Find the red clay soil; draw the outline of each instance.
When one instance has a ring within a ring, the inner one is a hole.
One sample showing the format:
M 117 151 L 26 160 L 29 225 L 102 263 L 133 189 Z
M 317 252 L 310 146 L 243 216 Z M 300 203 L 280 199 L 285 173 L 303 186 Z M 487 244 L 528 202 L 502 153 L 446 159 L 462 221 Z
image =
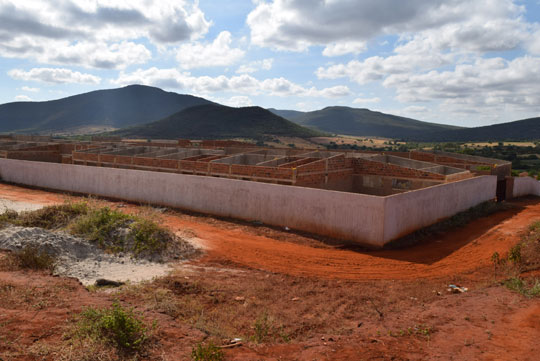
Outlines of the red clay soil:
M 228 260 L 247 267 L 292 275 L 322 278 L 359 280 L 376 279 L 413 279 L 429 277 L 439 278 L 459 274 L 468 273 L 491 264 L 491 257 L 494 252 L 504 255 L 512 245 L 518 242 L 521 233 L 535 220 L 540 220 L 540 201 L 536 199 L 523 199 L 511 202 L 515 207 L 490 216 L 477 219 L 460 229 L 456 229 L 441 235 L 436 235 L 416 246 L 404 249 L 360 252 L 352 250 L 329 248 L 316 248 L 246 232 L 241 225 L 228 229 L 201 222 L 199 218 L 182 216 L 167 216 L 166 223 L 172 230 L 191 229 L 210 248 L 208 255 L 201 262 L 207 262 L 213 258 Z M 290 238 L 296 237 L 291 233 Z
M 211 267 L 204 269 L 209 264 L 231 264 L 264 271 L 243 271 L 234 284 L 263 282 L 256 278 L 299 276 L 328 279 L 345 279 L 316 282 L 347 283 L 364 285 L 377 284 L 380 297 L 396 299 L 404 304 L 397 310 L 388 310 L 380 319 L 373 310 L 354 322 L 352 332 L 339 335 L 315 335 L 306 341 L 277 344 L 250 345 L 226 351 L 226 360 L 484 360 L 537 360 L 540 353 L 540 306 L 537 299 L 530 299 L 492 283 L 491 256 L 495 251 L 504 255 L 531 223 L 540 219 L 540 201 L 536 199 L 521 199 L 510 202 L 515 207 L 474 221 L 462 228 L 436 235 L 416 246 L 400 250 L 358 251 L 323 244 L 313 247 L 317 240 L 292 233 L 175 212 L 165 212 L 164 223 L 174 231 L 190 230 L 209 248 L 205 257 L 192 262 L 202 266 L 201 279 L 213 272 Z M 60 342 L 65 322 L 86 305 L 98 306 L 112 303 L 112 298 L 102 293 L 89 293 L 75 281 L 33 273 L 29 275 L 23 272 L 0 272 L 0 286 L 14 289 L 12 299 L 0 301 L 0 350 L 3 356 L 23 351 L 43 342 L 54 345 Z M 163 360 L 189 359 L 191 347 L 203 339 L 202 333 L 152 311 L 149 318 L 158 320 L 161 326 L 159 354 L 163 353 Z M 0 198 L 47 205 L 62 202 L 67 198 L 60 194 L 0 184 Z M 441 286 L 458 279 L 468 279 L 469 293 L 448 295 Z M 400 331 L 417 324 L 429 325 L 432 329 L 429 335 L 399 335 Z M 325 286 L 306 294 L 297 304 L 325 294 Z M 32 356 L 12 358 L 27 361 L 41 358 Z M 415 297 L 417 292 L 428 293 L 429 297 Z M 441 296 L 433 295 L 434 288 L 443 291 Z M 286 306 L 293 308 L 295 303 L 287 302 Z M 329 309 L 323 312 L 333 313 L 337 311 Z M 354 321 L 344 319 L 344 325 Z M 49 356 L 42 359 L 56 359 Z

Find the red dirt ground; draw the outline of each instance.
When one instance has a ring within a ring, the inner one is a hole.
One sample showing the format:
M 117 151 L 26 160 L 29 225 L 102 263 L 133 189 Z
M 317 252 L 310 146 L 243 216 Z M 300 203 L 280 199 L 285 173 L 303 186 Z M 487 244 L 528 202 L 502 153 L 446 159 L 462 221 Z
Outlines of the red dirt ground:
M 319 337 L 291 344 L 267 344 L 226 350 L 227 360 L 427 360 L 537 360 L 540 353 L 540 304 L 537 299 L 529 299 L 494 284 L 491 256 L 494 252 L 504 255 L 516 243 L 532 222 L 540 220 L 540 199 L 526 198 L 509 202 L 513 207 L 490 216 L 477 219 L 462 228 L 432 236 L 421 244 L 406 249 L 374 251 L 359 251 L 336 245 L 329 245 L 309 237 L 265 227 L 254 227 L 248 224 L 170 211 L 163 214 L 164 224 L 173 231 L 193 233 L 207 248 L 206 255 L 190 263 L 204 269 L 201 278 L 214 273 L 215 266 L 240 269 L 253 274 L 256 280 L 261 271 L 266 278 L 276 274 L 294 278 L 365 283 L 367 287 L 374 282 L 381 282 L 380 292 L 406 300 L 408 306 L 399 311 L 386 314 L 382 320 L 367 320 L 362 328 L 344 336 L 337 336 L 331 341 Z M 75 282 L 69 281 L 70 288 L 64 297 L 75 297 L 78 301 L 75 307 L 63 297 L 44 312 L 15 312 L 0 304 L 0 324 L 5 323 L 9 332 L 20 333 L 20 342 L 28 343 L 39 334 L 38 329 L 54 330 L 55 325 L 66 319 L 68 313 L 86 304 L 103 305 L 105 296 L 101 294 L 89 294 Z M 48 205 L 64 201 L 66 197 L 56 193 L 0 184 L 0 198 Z M 173 322 L 164 320 L 163 346 L 166 360 L 186 359 L 188 346 L 174 342 L 171 337 L 194 341 L 183 326 L 175 329 Z M 466 283 L 472 289 L 465 294 L 440 296 L 417 300 L 412 289 L 409 295 L 402 288 L 416 287 L 418 279 L 430 290 L 458 280 Z M 399 337 L 377 334 L 376 330 L 397 330 L 419 322 L 428 323 L 437 331 L 427 339 L 420 337 Z M 0 283 L 24 283 L 30 288 L 34 283 L 61 282 L 56 278 L 43 275 L 36 277 L 14 272 L 0 272 Z M 395 284 L 400 293 L 385 288 L 388 282 Z M 60 337 L 50 333 L 51 343 Z M 247 276 L 245 282 L 256 282 Z M 22 361 L 36 358 L 15 358 Z

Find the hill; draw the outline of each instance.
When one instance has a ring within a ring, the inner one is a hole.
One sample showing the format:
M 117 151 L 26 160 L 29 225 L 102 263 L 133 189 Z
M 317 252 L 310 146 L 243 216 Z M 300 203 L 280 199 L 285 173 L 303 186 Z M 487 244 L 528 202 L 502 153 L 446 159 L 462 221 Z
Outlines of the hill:
M 274 114 L 267 110 L 257 106 L 239 108 L 235 108 L 214 104 L 190 107 L 158 121 L 143 125 L 119 130 L 109 134 L 127 137 L 154 138 L 179 138 L 202 139 L 235 138 L 242 138 L 261 139 L 267 136 L 286 136 L 303 138 L 314 137 L 324 135 L 321 132 L 300 126 Z
M 51 101 L 37 102 L 16 102 L 0 105 L 0 132 L 45 132 L 75 130 L 80 128 L 103 127 L 121 128 L 129 126 L 151 122 L 192 106 L 213 103 L 205 99 L 188 95 L 166 92 L 158 88 L 139 85 L 133 85 L 122 88 L 105 90 L 100 90 Z
M 449 130 L 446 131 L 422 134 L 412 137 L 411 140 L 434 142 L 476 141 L 491 141 L 520 140 L 535 140 L 540 139 L 540 117 L 537 117 L 505 123 L 472 128 Z
M 301 112 L 271 109 L 277 114 L 281 115 L 298 124 L 323 131 L 338 134 L 361 136 L 376 136 L 392 138 L 398 138 L 409 137 L 421 134 L 425 132 L 433 132 L 451 129 L 457 129 L 458 127 L 425 122 L 413 119 L 363 109 L 338 106 L 324 108 L 320 110 L 308 112 Z

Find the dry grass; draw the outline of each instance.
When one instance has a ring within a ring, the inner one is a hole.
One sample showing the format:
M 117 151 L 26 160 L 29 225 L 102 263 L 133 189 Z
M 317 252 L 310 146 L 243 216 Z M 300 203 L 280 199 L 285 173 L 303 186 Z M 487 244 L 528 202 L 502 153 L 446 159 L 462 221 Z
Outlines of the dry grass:
M 247 272 L 215 273 L 205 275 L 204 280 L 195 280 L 190 273 L 179 273 L 150 283 L 128 287 L 120 292 L 119 297 L 134 300 L 142 307 L 168 315 L 178 322 L 186 323 L 201 331 L 217 342 L 226 339 L 239 337 L 255 343 L 280 343 L 306 340 L 318 334 L 349 335 L 362 323 L 368 321 L 378 322 L 387 315 L 397 312 L 411 302 L 430 302 L 438 297 L 432 292 L 433 287 L 420 282 L 410 287 L 403 285 L 396 286 L 391 282 L 372 282 L 366 283 L 298 278 L 253 271 Z

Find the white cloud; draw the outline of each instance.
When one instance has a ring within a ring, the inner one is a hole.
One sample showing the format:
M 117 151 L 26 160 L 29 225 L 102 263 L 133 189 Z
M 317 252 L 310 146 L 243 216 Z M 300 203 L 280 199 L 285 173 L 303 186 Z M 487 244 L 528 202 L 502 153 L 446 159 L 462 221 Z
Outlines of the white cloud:
M 270 70 L 272 67 L 274 59 L 272 58 L 269 58 L 265 59 L 251 62 L 247 64 L 242 64 L 236 71 L 236 73 L 243 74 L 256 72 L 260 70 Z
M 354 41 L 347 41 L 343 42 L 338 42 L 330 44 L 326 46 L 322 53 L 324 56 L 331 57 L 339 56 L 351 53 L 355 54 L 359 54 L 367 49 L 367 45 L 365 41 L 356 42 Z
M 15 101 L 32 101 L 32 99 L 26 95 L 19 95 L 15 96 Z
M 512 0 L 420 0 L 397 1 L 393 0 L 320 0 L 316 1 L 296 0 L 274 0 L 269 2 L 259 1 L 255 9 L 248 15 L 247 23 L 251 31 L 251 40 L 253 44 L 283 50 L 302 51 L 313 45 L 329 45 L 335 43 L 355 41 L 360 42 L 385 34 L 407 33 L 440 28 L 446 25 L 459 24 L 470 19 L 488 20 L 482 24 L 486 30 L 501 25 L 489 21 L 509 17 L 517 18 L 525 8 L 514 4 Z M 468 39 L 482 34 L 475 28 L 464 28 L 463 31 L 456 31 L 461 38 Z M 505 39 L 509 39 L 513 34 L 508 34 Z
M 196 1 L 184 0 L 134 0 L 127 2 L 123 0 L 67 0 L 58 2 L 35 0 L 16 1 L 12 0 L 1 0 L 0 5 L 0 56 L 32 59 L 42 63 L 76 65 L 98 68 L 124 68 L 129 65 L 143 63 L 151 59 L 151 52 L 139 41 L 145 39 L 159 47 L 200 39 L 207 32 L 212 23 L 206 20 Z
M 234 107 L 242 107 L 253 106 L 253 102 L 252 101 L 249 97 L 245 96 L 233 96 L 223 102 L 222 104 L 223 104 Z
M 307 88 L 292 82 L 282 77 L 259 80 L 249 75 L 245 74 L 229 77 L 222 75 L 216 77 L 204 76 L 194 76 L 187 72 L 181 72 L 176 69 L 160 69 L 154 67 L 147 69 L 139 69 L 130 73 L 121 72 L 118 78 L 111 83 L 118 85 L 139 84 L 151 85 L 171 89 L 181 89 L 188 92 L 203 95 L 218 92 L 231 92 L 249 94 L 266 94 L 276 96 L 283 96 L 318 97 L 333 98 L 342 97 L 350 94 L 350 89 L 346 86 L 338 86 L 320 89 L 313 87 Z
M 89 74 L 82 73 L 63 68 L 34 68 L 28 71 L 25 71 L 21 69 L 13 69 L 8 72 L 8 75 L 14 79 L 28 81 L 38 81 L 57 84 L 70 83 L 99 84 L 101 80 L 99 77 Z
M 412 105 L 414 106 L 409 106 L 404 109 L 404 112 L 407 113 L 424 113 L 428 111 L 428 108 L 424 106 L 416 106 Z
M 20 89 L 27 92 L 39 92 L 40 90 L 39 88 L 24 86 Z
M 522 110 L 540 107 L 540 98 L 536 96 L 540 91 L 540 58 L 525 56 L 510 61 L 500 58 L 483 59 L 479 57 L 473 64 L 458 64 L 453 70 L 439 71 L 434 70 L 426 73 L 414 74 L 396 74 L 388 76 L 383 83 L 384 86 L 395 89 L 399 102 L 429 102 L 434 101 L 441 102 L 441 109 L 453 112 L 462 113 L 480 112 L 487 111 L 491 113 L 510 108 Z
M 363 104 L 374 103 L 378 103 L 382 100 L 378 97 L 375 97 L 371 98 L 357 98 L 353 100 L 353 103 L 356 104 Z
M 226 66 L 234 64 L 242 58 L 245 52 L 243 50 L 236 48 L 231 48 L 232 38 L 230 32 L 226 31 L 222 31 L 211 44 L 202 44 L 198 42 L 194 43 L 181 45 L 178 49 L 176 58 L 182 68 L 187 69 L 218 66 Z

